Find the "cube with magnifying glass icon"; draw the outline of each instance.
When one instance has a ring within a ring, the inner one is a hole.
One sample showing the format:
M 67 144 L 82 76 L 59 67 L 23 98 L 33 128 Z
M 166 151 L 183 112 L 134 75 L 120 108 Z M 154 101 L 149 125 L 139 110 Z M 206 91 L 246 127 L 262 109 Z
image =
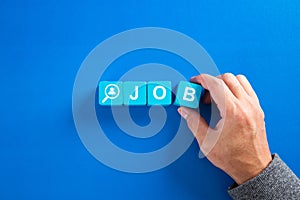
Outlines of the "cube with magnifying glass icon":
M 123 104 L 123 86 L 122 82 L 118 81 L 102 81 L 100 82 L 99 83 L 99 104 L 108 106 L 121 105 Z

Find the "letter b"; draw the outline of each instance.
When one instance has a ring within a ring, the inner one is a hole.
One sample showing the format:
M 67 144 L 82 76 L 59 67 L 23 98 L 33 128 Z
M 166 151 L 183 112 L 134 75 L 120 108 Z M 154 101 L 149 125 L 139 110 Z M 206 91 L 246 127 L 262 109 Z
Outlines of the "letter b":
M 191 102 L 195 100 L 195 98 L 196 90 L 194 88 L 190 87 L 186 87 L 184 91 L 183 98 L 183 100 Z
M 176 99 L 174 103 L 174 105 L 190 107 L 191 108 L 197 108 L 199 105 L 201 95 L 202 91 L 202 87 L 200 85 L 184 81 L 181 81 L 178 86 L 177 90 Z

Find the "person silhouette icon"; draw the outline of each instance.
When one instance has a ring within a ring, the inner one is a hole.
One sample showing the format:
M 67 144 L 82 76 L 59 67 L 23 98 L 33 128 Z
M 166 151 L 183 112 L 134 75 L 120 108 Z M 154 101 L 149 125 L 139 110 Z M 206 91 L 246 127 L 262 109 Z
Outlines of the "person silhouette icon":
M 106 85 L 106 86 L 104 90 L 104 94 L 106 96 L 103 98 L 101 102 L 104 103 L 108 100 L 108 99 L 113 100 L 119 97 L 120 93 L 120 89 L 118 85 L 114 84 L 110 84 Z
M 117 95 L 116 94 L 115 89 L 114 87 L 110 87 L 109 90 L 108 95 L 113 96 Z

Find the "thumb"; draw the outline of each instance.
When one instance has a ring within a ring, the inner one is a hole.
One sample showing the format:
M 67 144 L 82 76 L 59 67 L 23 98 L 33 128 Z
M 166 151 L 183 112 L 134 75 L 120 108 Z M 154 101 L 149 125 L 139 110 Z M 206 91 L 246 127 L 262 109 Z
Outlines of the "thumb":
M 179 114 L 187 121 L 187 124 L 189 128 L 197 140 L 200 146 L 202 143 L 209 127 L 207 123 L 203 117 L 196 111 L 192 109 L 185 107 L 182 107 L 178 108 L 178 110 Z

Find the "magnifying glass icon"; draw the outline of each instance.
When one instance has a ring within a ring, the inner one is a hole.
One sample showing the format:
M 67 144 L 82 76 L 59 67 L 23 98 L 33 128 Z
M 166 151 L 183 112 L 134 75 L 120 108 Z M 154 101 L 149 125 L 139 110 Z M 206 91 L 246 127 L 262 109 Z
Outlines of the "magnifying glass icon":
M 112 100 L 117 98 L 120 94 L 120 89 L 118 85 L 114 84 L 109 84 L 105 87 L 104 94 L 105 92 L 105 97 L 103 98 L 102 103 L 105 103 L 108 99 Z

